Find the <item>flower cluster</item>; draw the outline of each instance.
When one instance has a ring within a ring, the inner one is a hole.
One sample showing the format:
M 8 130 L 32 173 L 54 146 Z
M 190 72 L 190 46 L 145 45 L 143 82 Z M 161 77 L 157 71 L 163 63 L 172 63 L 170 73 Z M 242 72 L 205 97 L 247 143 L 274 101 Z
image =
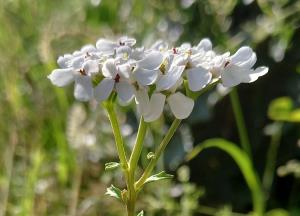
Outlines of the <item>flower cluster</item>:
M 116 92 L 119 101 L 122 106 L 130 103 L 134 98 L 138 110 L 147 122 L 153 121 L 159 118 L 163 111 L 165 103 L 168 104 L 172 112 L 177 119 L 184 119 L 188 117 L 192 111 L 194 104 L 194 100 L 185 94 L 186 90 L 193 92 L 198 92 L 210 84 L 219 81 L 224 87 L 232 87 L 242 83 L 249 83 L 254 81 L 268 72 L 268 67 L 260 67 L 252 69 L 257 60 L 255 52 L 249 47 L 241 47 L 236 53 L 232 55 L 228 52 L 223 54 L 219 54 L 212 50 L 212 44 L 210 40 L 206 38 L 200 41 L 198 45 L 193 46 L 187 42 L 178 47 L 169 47 L 167 43 L 163 41 L 158 41 L 149 48 L 139 47 L 135 47 L 136 41 L 134 38 L 122 37 L 117 41 L 113 41 L 105 39 L 99 39 L 95 45 L 87 45 L 81 48 L 81 50 L 59 57 L 57 61 L 61 69 L 55 69 L 48 77 L 54 85 L 61 87 L 69 84 L 75 81 L 74 95 L 77 100 L 84 101 L 94 100 L 101 102 L 108 99 L 112 92 Z

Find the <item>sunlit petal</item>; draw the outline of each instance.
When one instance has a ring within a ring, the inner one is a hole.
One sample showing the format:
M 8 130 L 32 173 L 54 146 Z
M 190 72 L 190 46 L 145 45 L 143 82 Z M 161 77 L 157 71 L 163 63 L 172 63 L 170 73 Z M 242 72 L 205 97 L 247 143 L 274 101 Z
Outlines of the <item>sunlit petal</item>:
M 96 100 L 100 102 L 107 99 L 111 93 L 114 87 L 115 81 L 113 79 L 109 78 L 104 78 L 96 87 L 94 90 L 94 96 Z
M 81 76 L 77 76 L 75 80 L 74 95 L 77 100 L 84 101 L 89 101 L 93 96 L 93 88 L 91 80 L 92 79 L 88 76 L 83 76 L 79 75 Z
M 157 120 L 161 115 L 162 114 L 165 102 L 166 96 L 160 93 L 154 93 L 151 97 L 149 105 L 149 110 L 147 114 L 145 115 L 144 116 L 144 120 L 147 122 L 149 122 Z
M 191 91 L 198 91 L 205 87 L 211 80 L 212 76 L 212 74 L 201 66 L 198 67 L 189 69 L 186 72 L 188 81 L 188 85 Z
M 75 77 L 74 72 L 72 68 L 69 68 L 65 69 L 56 69 L 52 71 L 52 72 L 48 77 L 54 85 L 61 87 L 65 86 L 73 82 Z
M 191 113 L 193 109 L 194 105 L 194 101 L 190 98 L 186 96 L 179 92 L 176 93 L 171 95 L 167 98 L 167 101 L 169 105 L 172 112 L 177 119 L 184 119 L 188 117 Z

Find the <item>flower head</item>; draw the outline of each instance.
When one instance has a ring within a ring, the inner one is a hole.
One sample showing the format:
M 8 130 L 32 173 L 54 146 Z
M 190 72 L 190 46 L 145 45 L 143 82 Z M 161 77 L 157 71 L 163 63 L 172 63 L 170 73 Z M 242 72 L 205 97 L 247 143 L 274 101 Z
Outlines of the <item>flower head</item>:
M 256 53 L 249 47 L 241 47 L 235 54 L 231 55 L 227 52 L 220 54 L 216 53 L 213 49 L 211 41 L 207 38 L 202 39 L 195 47 L 188 43 L 184 43 L 178 47 L 170 47 L 166 42 L 159 40 L 149 48 L 141 47 L 136 47 L 136 39 L 124 36 L 115 41 L 101 38 L 97 41 L 96 46 L 92 45 L 87 45 L 76 51 L 71 54 L 66 54 L 58 58 L 57 62 L 60 68 L 53 70 L 48 77 L 54 85 L 62 87 L 74 82 L 74 95 L 77 100 L 85 101 L 94 100 L 101 102 L 108 99 L 112 92 L 116 93 L 121 104 L 125 105 L 131 102 L 134 97 L 139 113 L 144 117 L 145 121 L 151 122 L 159 118 L 163 112 L 166 103 L 169 106 L 171 111 L 177 119 L 184 119 L 188 117 L 192 111 L 194 106 L 194 100 L 184 93 L 187 91 L 197 92 L 205 88 L 213 82 L 219 80 L 226 87 L 232 87 L 242 83 L 249 83 L 254 81 L 268 72 L 268 68 L 264 66 L 252 69 L 257 60 Z M 187 85 L 183 85 L 185 79 Z

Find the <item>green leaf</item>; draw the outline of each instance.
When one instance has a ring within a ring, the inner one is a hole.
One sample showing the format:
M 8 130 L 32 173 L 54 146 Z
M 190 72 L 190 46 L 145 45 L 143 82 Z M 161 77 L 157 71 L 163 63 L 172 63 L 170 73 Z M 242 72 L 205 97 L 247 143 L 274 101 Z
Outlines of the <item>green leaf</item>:
M 196 146 L 187 156 L 187 160 L 190 160 L 197 156 L 202 150 L 209 148 L 216 148 L 220 149 L 224 151 L 232 157 L 238 166 L 242 173 L 248 186 L 251 191 L 254 209 L 258 213 L 262 213 L 264 209 L 264 193 L 263 195 L 261 184 L 257 175 L 252 165 L 252 163 L 247 153 L 240 148 L 235 144 L 220 138 L 216 138 L 214 139 L 209 139 L 205 141 L 201 144 Z
M 168 174 L 164 171 L 161 172 L 157 174 L 153 175 L 146 179 L 145 184 L 148 183 L 152 182 L 166 179 L 170 179 L 173 178 L 173 175 Z
M 294 107 L 292 99 L 288 97 L 281 97 L 276 99 L 275 99 L 271 102 L 269 106 L 268 113 L 269 118 L 275 121 L 279 121 L 296 122 L 300 122 L 300 109 L 294 109 Z
M 282 97 L 280 98 L 274 99 L 270 104 L 269 106 L 268 113 L 269 118 L 276 121 L 283 121 L 288 119 L 291 111 L 292 111 L 293 107 L 293 103 L 291 99 L 288 97 Z
M 149 152 L 147 155 L 147 158 L 148 160 L 153 159 L 155 158 L 155 154 L 153 152 Z
M 266 216 L 288 216 L 290 215 L 289 212 L 285 211 L 287 210 L 281 209 L 275 209 L 268 211 L 266 214 Z
M 122 201 L 122 194 L 121 190 L 113 185 L 112 185 L 108 188 L 107 189 L 107 190 L 105 194 L 115 198 L 121 201 Z
M 105 164 L 105 170 L 112 170 L 117 168 L 120 167 L 120 163 L 114 162 L 109 162 Z
M 143 210 L 139 213 L 138 214 L 137 216 L 144 216 L 144 211 Z

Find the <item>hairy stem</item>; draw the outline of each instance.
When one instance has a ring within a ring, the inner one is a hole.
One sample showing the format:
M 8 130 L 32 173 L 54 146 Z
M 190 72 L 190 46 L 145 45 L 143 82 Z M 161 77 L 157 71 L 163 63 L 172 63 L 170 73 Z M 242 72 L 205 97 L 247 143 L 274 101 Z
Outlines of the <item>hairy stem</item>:
M 238 130 L 239 134 L 240 141 L 243 149 L 249 156 L 251 159 L 252 157 L 252 153 L 251 149 L 248 135 L 244 120 L 242 111 L 239 99 L 238 93 L 236 89 L 234 87 L 230 93 L 230 98 L 234 114 Z
M 172 124 L 164 138 L 156 151 L 154 156 L 149 163 L 140 179 L 136 182 L 136 187 L 137 191 L 139 191 L 148 177 L 151 175 L 154 168 L 159 158 L 166 147 L 175 133 L 181 122 L 181 120 L 177 119 L 175 119 Z

